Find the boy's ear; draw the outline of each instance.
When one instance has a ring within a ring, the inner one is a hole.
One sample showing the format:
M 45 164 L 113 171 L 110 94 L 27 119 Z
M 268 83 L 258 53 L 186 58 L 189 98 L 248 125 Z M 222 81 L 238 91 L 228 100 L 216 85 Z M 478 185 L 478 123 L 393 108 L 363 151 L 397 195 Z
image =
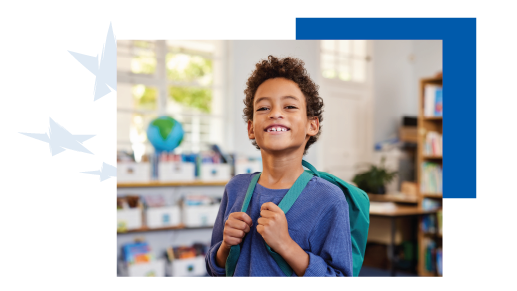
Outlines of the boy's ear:
M 255 139 L 255 136 L 253 126 L 253 121 L 249 120 L 248 123 L 248 135 L 249 139 Z
M 319 120 L 317 116 L 313 117 L 309 120 L 309 126 L 308 133 L 306 133 L 310 136 L 315 136 L 319 131 Z

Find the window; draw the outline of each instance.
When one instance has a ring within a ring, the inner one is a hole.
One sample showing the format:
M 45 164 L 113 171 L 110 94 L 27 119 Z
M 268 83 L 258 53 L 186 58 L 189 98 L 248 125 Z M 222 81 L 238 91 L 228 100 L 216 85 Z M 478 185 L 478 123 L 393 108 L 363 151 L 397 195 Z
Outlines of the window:
M 118 129 L 117 146 L 119 150 L 134 151 L 136 159 L 145 153 L 152 153 L 154 149 L 147 139 L 146 134 L 147 128 L 151 120 L 162 115 L 168 115 L 181 122 L 185 133 L 182 144 L 174 151 L 181 153 L 198 152 L 209 149 L 210 143 L 223 144 L 224 113 L 222 105 L 224 77 L 223 60 L 224 41 L 156 41 L 134 40 L 118 40 L 117 45 L 117 76 L 118 96 L 117 109 Z
M 369 61 L 369 57 L 367 53 L 367 40 L 321 40 L 321 70 L 323 78 L 362 83 L 366 81 L 367 63 Z

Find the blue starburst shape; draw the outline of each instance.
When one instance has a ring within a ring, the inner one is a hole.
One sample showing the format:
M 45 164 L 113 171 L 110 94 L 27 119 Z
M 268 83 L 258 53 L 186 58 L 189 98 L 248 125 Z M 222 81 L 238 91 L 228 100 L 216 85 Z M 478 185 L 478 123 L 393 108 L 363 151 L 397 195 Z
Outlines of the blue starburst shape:
M 101 182 L 111 177 L 116 177 L 116 167 L 115 167 L 104 162 L 103 163 L 100 170 L 94 171 L 80 172 L 83 173 L 88 174 L 99 175 L 100 176 L 100 180 Z

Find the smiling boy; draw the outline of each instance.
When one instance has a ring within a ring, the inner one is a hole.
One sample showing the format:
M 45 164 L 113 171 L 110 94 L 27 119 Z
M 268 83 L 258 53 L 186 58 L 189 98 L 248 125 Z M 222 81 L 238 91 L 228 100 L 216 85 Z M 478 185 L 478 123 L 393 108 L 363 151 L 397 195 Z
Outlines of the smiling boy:
M 304 67 L 303 61 L 295 58 L 276 58 L 270 55 L 267 60 L 259 62 L 247 83 L 244 114 L 248 130 L 248 135 L 262 155 L 263 169 L 255 188 L 247 212 L 240 212 L 248 186 L 256 173 L 236 175 L 226 185 L 220 209 L 214 226 L 210 248 L 206 256 L 207 272 L 212 276 L 225 276 L 225 265 L 232 245 L 241 245 L 241 252 L 235 268 L 234 276 L 286 276 L 265 247 L 266 243 L 286 261 L 296 276 L 352 276 L 352 251 L 347 201 L 339 187 L 314 175 L 286 215 L 277 205 L 303 172 L 302 159 L 310 145 L 317 141 L 321 131 L 323 101 L 318 92 L 318 86 L 311 80 Z

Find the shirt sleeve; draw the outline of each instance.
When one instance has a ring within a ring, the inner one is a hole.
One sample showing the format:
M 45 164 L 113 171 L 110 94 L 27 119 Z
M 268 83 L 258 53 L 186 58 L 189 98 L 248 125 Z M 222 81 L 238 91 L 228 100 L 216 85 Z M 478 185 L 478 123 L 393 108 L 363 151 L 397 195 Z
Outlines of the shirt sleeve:
M 225 213 L 228 206 L 228 202 L 227 187 L 225 187 L 224 193 L 218 213 L 214 224 L 211 241 L 210 247 L 205 257 L 207 271 L 210 276 L 226 276 L 225 268 L 219 267 L 217 264 L 216 258 L 217 252 L 223 240 L 224 220 Z
M 349 218 L 348 204 L 344 196 L 336 201 L 331 201 L 325 212 L 322 212 L 318 221 L 314 226 L 309 239 L 311 251 L 307 251 L 309 258 L 309 264 L 303 276 L 317 276 L 334 277 L 353 276 L 353 270 L 352 249 Z

